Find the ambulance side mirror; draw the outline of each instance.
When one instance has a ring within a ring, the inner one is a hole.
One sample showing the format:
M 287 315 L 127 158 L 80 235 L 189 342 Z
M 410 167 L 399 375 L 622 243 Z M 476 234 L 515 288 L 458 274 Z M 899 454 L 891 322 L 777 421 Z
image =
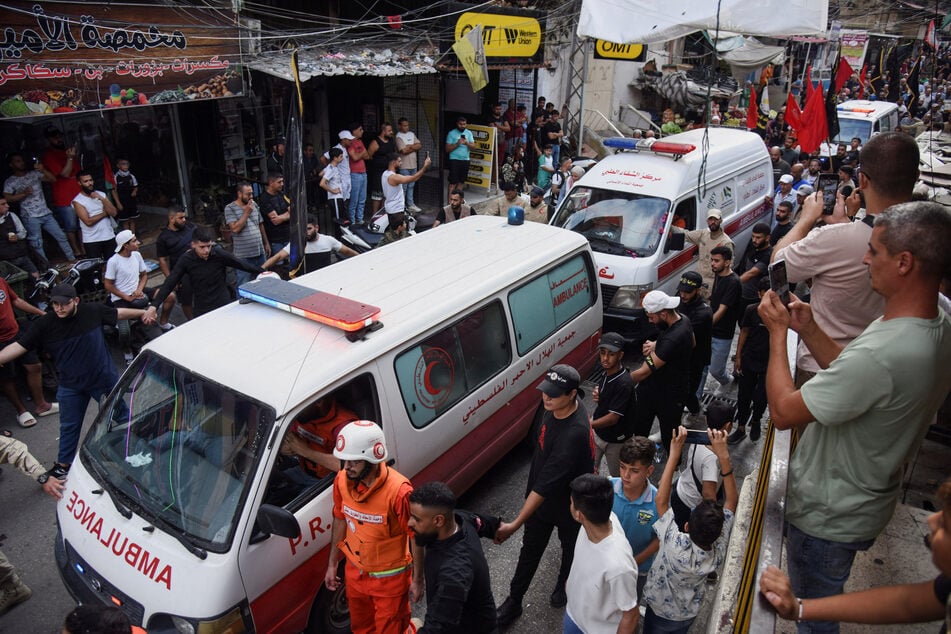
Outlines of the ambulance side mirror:
M 264 504 L 260 507 L 257 517 L 257 526 L 267 535 L 275 535 L 287 538 L 297 538 L 301 535 L 299 523 L 291 512 L 284 508 L 269 504 Z
M 685 245 L 685 234 L 681 232 L 677 232 L 671 231 L 669 234 L 665 243 L 664 252 L 665 253 L 672 251 L 680 251 L 684 249 Z

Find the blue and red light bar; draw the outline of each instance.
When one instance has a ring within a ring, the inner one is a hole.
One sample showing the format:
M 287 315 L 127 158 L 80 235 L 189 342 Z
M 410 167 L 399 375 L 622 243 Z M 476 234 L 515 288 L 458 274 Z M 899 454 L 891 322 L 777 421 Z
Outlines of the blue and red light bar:
M 659 140 L 655 138 L 644 138 L 638 139 L 622 137 L 611 137 L 603 140 L 603 146 L 613 148 L 627 150 L 648 150 L 656 153 L 671 154 L 679 157 L 687 154 L 695 150 L 696 146 L 692 144 L 676 143 L 672 143 Z
M 380 312 L 380 308 L 321 291 L 316 291 L 301 285 L 270 277 L 252 280 L 238 288 L 238 297 L 275 308 L 348 332 L 355 332 L 371 326 L 375 323 Z

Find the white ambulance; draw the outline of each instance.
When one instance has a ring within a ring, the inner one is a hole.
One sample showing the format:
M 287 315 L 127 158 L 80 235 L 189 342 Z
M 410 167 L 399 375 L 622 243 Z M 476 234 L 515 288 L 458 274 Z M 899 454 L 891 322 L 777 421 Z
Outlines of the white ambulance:
M 852 138 L 860 138 L 860 145 L 864 145 L 874 134 L 896 130 L 899 124 L 899 113 L 897 104 L 885 101 L 849 100 L 837 105 L 836 108 L 839 125 L 839 133 L 828 147 L 824 144 L 821 151 L 822 156 L 834 155 L 838 144 L 849 145 Z
M 330 396 L 360 417 L 381 423 L 394 467 L 417 483 L 442 479 L 458 493 L 470 486 L 523 438 L 541 412 L 538 386 L 545 371 L 558 362 L 571 364 L 585 375 L 594 365 L 602 316 L 596 270 L 587 241 L 576 234 L 534 222 L 515 227 L 497 218 L 476 215 L 314 272 L 292 282 L 261 278 L 240 288 L 246 303 L 233 303 L 181 326 L 149 344 L 106 399 L 82 445 L 57 512 L 59 531 L 55 552 L 64 582 L 77 600 L 117 605 L 148 632 L 348 632 L 348 616 L 343 590 L 331 594 L 322 586 L 330 542 L 333 474 L 302 485 L 290 476 L 299 466 L 280 457 L 282 441 L 295 420 L 307 421 L 315 401 Z
M 773 191 L 771 162 L 763 140 L 752 132 L 729 128 L 710 128 L 706 137 L 703 128 L 655 140 L 607 139 L 604 144 L 622 151 L 600 161 L 578 180 L 553 215 L 552 224 L 578 232 L 589 240 L 595 255 L 604 306 L 606 331 L 618 331 L 628 339 L 639 340 L 651 331 L 641 307 L 641 300 L 648 291 L 658 289 L 674 295 L 682 272 L 697 268 L 698 249 L 672 228 L 676 222 L 688 230 L 705 228 L 708 209 L 717 208 L 722 211 L 722 227 L 733 240 L 740 257 L 747 246 L 754 223 L 772 220 L 772 208 L 763 201 Z

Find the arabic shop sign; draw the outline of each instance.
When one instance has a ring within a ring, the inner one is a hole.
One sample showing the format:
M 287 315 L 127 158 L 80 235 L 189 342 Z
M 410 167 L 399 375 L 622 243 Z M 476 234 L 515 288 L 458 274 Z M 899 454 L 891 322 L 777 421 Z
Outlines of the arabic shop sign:
M 244 92 L 241 70 L 234 64 L 239 54 L 238 29 L 214 10 L 191 8 L 186 12 L 167 7 L 138 5 L 42 2 L 10 1 L 6 7 L 0 41 L 0 116 L 8 118 L 162 103 L 238 95 Z

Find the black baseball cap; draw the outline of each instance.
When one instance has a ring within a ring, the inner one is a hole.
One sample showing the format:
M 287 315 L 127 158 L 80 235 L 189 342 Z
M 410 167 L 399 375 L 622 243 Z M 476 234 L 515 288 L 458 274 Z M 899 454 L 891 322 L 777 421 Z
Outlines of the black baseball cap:
M 677 290 L 687 292 L 697 290 L 701 287 L 703 282 L 700 274 L 695 271 L 686 271 L 681 277 Z
M 50 300 L 62 304 L 67 303 L 78 297 L 75 287 L 73 285 L 66 283 L 61 283 L 53 287 L 50 296 Z
M 530 195 L 536 197 L 542 197 L 544 194 L 544 190 L 540 187 L 536 186 L 531 189 Z
M 613 332 L 609 332 L 603 334 L 598 344 L 598 348 L 604 348 L 612 352 L 616 352 L 624 350 L 625 344 L 626 343 L 624 339 L 619 333 Z
M 580 387 L 581 380 L 578 371 L 569 365 L 559 364 L 552 367 L 546 374 L 538 389 L 550 397 L 555 398 L 562 396 L 574 389 L 578 391 L 578 396 L 583 398 L 584 394 Z

